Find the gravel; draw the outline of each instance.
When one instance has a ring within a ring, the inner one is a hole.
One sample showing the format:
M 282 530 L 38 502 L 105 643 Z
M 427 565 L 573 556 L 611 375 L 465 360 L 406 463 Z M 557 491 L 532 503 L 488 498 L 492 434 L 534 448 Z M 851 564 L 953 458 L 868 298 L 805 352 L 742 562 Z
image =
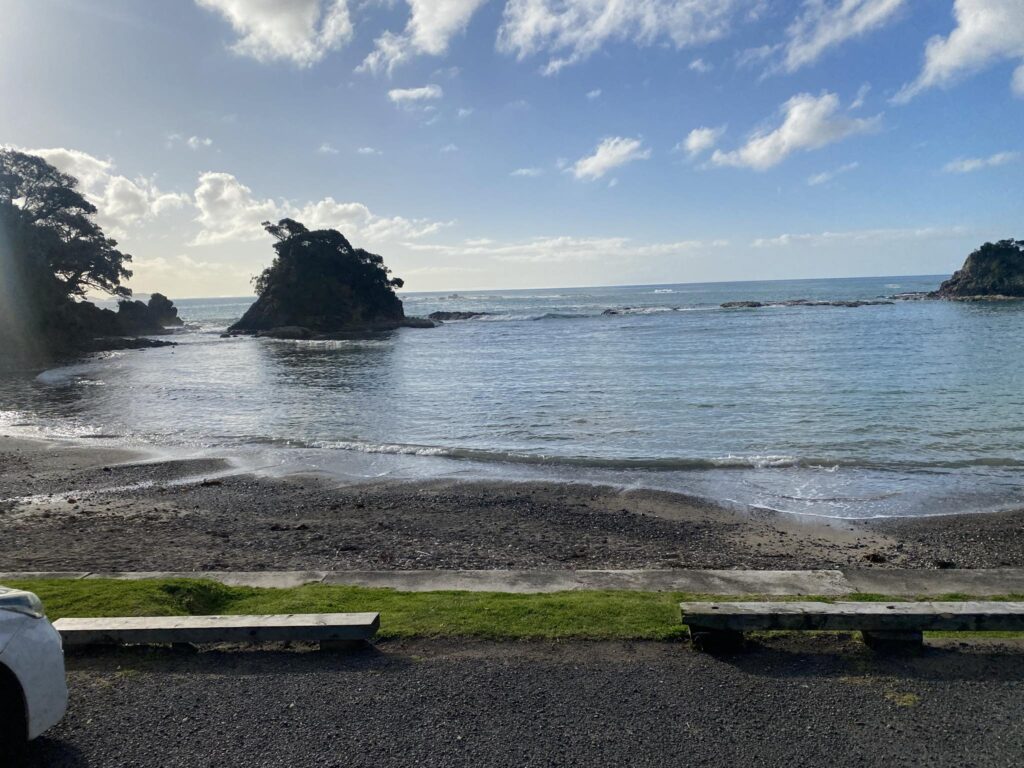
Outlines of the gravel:
M 820 636 L 812 638 L 774 638 L 770 644 L 730 658 L 707 657 L 677 643 L 472 643 L 465 641 L 392 642 L 353 656 L 279 650 L 178 652 L 167 650 L 125 650 L 68 658 L 71 707 L 64 721 L 31 747 L 23 766 L 173 767 L 178 766 L 514 766 L 599 765 L 810 766 L 1017 766 L 1024 751 L 1024 655 L 1010 647 L 930 648 L 918 659 L 878 658 L 850 639 Z
M 311 570 L 718 568 L 791 569 L 858 567 L 944 568 L 1024 567 L 1024 512 L 859 523 L 804 519 L 777 513 L 736 511 L 688 496 L 583 485 L 433 482 L 337 486 L 311 476 L 278 480 L 247 475 L 224 476 L 229 465 L 214 458 L 141 463 L 119 450 L 62 446 L 0 438 L 0 527 L 19 547 L 0 550 L 0 570 Z

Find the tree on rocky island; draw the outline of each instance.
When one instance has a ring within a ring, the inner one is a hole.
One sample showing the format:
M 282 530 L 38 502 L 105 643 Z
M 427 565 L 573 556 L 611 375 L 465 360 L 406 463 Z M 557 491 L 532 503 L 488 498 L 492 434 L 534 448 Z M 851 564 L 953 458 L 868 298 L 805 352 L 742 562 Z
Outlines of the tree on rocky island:
M 42 158 L 10 149 L 0 149 L 0 350 L 7 359 L 42 359 L 54 353 L 125 346 L 127 342 L 96 344 L 95 337 L 123 336 L 163 332 L 153 315 L 141 316 L 134 304 L 147 308 L 140 302 L 122 301 L 118 312 L 100 308 L 83 300 L 88 292 L 99 291 L 125 300 L 132 292 L 122 283 L 133 275 L 127 267 L 133 257 L 118 250 L 116 241 L 106 236 L 94 219 L 98 209 L 78 190 L 78 179 L 57 169 Z M 155 342 L 136 342 L 136 346 L 151 345 Z
M 933 296 L 938 298 L 963 299 L 994 297 L 1024 298 L 1024 240 L 1005 239 L 994 243 L 986 243 L 969 255 L 962 268 L 954 273 L 951 278 L 943 282 Z
M 263 222 L 264 229 L 276 240 L 273 246 L 276 255 L 271 265 L 253 280 L 258 299 L 229 331 L 303 338 L 339 332 L 389 329 L 408 324 L 401 301 L 394 292 L 404 284 L 400 278 L 392 277 L 381 256 L 352 246 L 342 233 L 332 229 L 310 230 L 300 222 L 286 218 L 277 223 Z

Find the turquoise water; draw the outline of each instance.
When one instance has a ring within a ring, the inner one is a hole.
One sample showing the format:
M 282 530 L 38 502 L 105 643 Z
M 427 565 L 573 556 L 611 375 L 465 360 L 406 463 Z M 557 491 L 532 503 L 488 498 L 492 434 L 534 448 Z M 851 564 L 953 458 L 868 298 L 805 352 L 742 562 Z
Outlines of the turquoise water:
M 0 384 L 0 423 L 5 429 L 113 439 L 173 450 L 229 453 L 272 473 L 314 469 L 342 479 L 444 477 L 578 480 L 683 491 L 733 503 L 827 516 L 860 517 L 977 511 L 1024 505 L 1024 304 L 915 301 L 864 307 L 772 307 L 723 311 L 718 305 L 729 300 L 864 299 L 936 288 L 941 277 L 883 278 L 403 295 L 408 315 L 423 315 L 436 310 L 474 310 L 494 314 L 429 330 L 407 329 L 354 341 L 298 342 L 218 337 L 224 327 L 241 315 L 252 299 L 179 300 L 177 305 L 188 325 L 175 349 L 115 353 Z

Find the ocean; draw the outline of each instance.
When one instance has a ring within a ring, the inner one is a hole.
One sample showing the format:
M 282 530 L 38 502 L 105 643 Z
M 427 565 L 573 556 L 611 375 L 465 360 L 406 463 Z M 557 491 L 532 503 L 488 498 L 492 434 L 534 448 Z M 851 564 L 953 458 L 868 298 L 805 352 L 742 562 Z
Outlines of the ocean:
M 437 479 L 565 480 L 683 492 L 731 505 L 830 517 L 863 518 L 985 511 L 1024 506 L 1024 304 L 915 301 L 861 307 L 797 306 L 721 309 L 723 301 L 872 300 L 898 293 L 933 290 L 941 276 L 402 294 L 409 316 L 441 310 L 490 313 L 430 329 L 403 329 L 358 340 L 321 342 L 219 337 L 253 298 L 176 300 L 186 327 L 174 336 L 176 348 L 104 353 L 74 365 L 0 379 L 0 432 L 125 443 L 168 455 L 226 455 L 245 468 L 274 476 L 313 471 L 344 481 Z

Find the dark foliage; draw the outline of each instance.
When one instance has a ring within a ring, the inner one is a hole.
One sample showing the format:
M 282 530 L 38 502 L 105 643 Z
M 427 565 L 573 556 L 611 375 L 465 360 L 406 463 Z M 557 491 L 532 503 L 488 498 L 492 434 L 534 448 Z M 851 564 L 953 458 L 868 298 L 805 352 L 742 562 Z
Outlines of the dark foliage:
M 1024 297 L 1024 240 L 1005 239 L 994 243 L 986 243 L 969 255 L 962 268 L 940 286 L 936 294 L 941 297 L 952 298 L 978 296 L 997 296 Z
M 35 242 L 32 258 L 41 259 L 63 286 L 67 295 L 83 297 L 90 288 L 125 298 L 132 292 L 120 283 L 132 276 L 126 265 L 132 257 L 116 249 L 117 241 L 107 237 L 93 219 L 97 209 L 77 190 L 78 183 L 75 178 L 58 170 L 41 158 L 12 150 L 2 149 L 0 153 L 0 207 L 16 210 L 18 218 L 45 232 Z
M 0 350 L 7 359 L 38 359 L 58 353 L 97 348 L 95 337 L 158 333 L 163 331 L 160 316 L 177 314 L 165 297 L 160 297 L 171 309 L 158 300 L 156 313 L 140 302 L 123 302 L 117 313 L 80 300 L 89 290 L 98 290 L 123 298 L 132 292 L 120 283 L 132 275 L 126 267 L 132 257 L 119 251 L 93 219 L 97 209 L 78 192 L 76 179 L 57 170 L 41 158 L 12 150 L 0 149 L 0 265 Z
M 354 328 L 400 324 L 404 319 L 404 309 L 393 288 L 403 286 L 403 281 L 392 277 L 381 256 L 353 247 L 341 233 L 335 230 L 311 230 L 291 219 L 283 219 L 276 224 L 264 222 L 263 227 L 278 241 L 273 245 L 276 255 L 272 264 L 253 280 L 259 299 L 231 330 L 244 331 L 263 331 L 286 326 L 297 326 L 317 332 L 328 332 Z

